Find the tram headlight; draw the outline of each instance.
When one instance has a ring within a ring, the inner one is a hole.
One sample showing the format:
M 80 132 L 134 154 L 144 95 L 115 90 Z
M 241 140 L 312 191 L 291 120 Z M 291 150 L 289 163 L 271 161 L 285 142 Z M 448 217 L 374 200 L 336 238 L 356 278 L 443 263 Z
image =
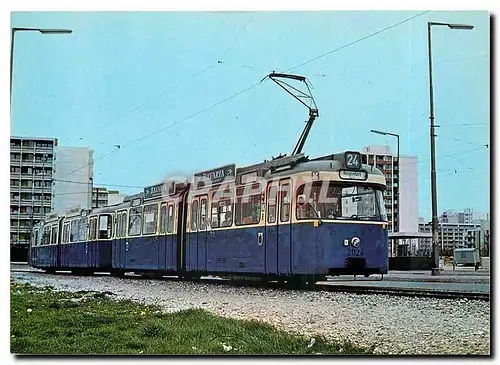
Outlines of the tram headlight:
M 352 246 L 355 247 L 359 247 L 360 243 L 360 239 L 357 237 L 353 237 L 351 241 Z

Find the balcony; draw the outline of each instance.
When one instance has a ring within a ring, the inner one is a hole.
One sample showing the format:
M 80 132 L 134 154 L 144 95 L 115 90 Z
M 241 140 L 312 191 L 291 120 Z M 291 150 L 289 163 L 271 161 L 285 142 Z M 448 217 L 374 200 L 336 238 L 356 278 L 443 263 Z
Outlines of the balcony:
M 10 151 L 13 152 L 20 152 L 21 150 L 21 145 L 12 145 L 11 143 L 10 147 Z
M 20 166 L 21 164 L 21 159 L 12 159 L 11 157 L 10 164 L 12 166 Z

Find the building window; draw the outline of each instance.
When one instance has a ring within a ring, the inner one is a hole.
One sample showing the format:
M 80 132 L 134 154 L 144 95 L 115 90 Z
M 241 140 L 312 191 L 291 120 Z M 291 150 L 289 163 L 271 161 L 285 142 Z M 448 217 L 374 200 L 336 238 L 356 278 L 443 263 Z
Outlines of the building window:
M 156 233 L 157 226 L 158 210 L 158 204 L 150 204 L 152 205 L 145 206 L 144 209 L 144 221 L 143 234 L 152 234 Z
M 129 227 L 128 232 L 129 232 L 129 236 L 136 236 L 141 234 L 142 218 L 142 207 L 135 207 L 130 209 L 129 223 Z

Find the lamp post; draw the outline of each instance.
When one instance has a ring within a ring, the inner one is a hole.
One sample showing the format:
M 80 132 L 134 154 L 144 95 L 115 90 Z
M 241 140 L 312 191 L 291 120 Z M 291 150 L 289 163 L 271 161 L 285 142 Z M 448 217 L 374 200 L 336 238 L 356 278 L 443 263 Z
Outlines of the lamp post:
M 453 30 L 472 30 L 474 26 L 463 24 L 455 24 L 435 22 L 428 22 L 427 32 L 428 40 L 428 53 L 429 75 L 430 116 L 430 136 L 431 158 L 431 185 L 432 207 L 432 262 L 432 275 L 438 274 L 439 262 L 438 231 L 437 195 L 435 146 L 435 142 L 434 101 L 432 75 L 432 64 L 431 41 L 431 32 L 432 26 L 446 26 Z
M 397 229 L 394 229 L 394 231 L 399 232 L 400 226 L 400 210 L 401 212 L 400 205 L 400 183 L 401 185 L 400 178 L 400 137 L 399 135 L 394 133 L 386 132 L 375 130 L 372 129 L 371 132 L 376 134 L 393 136 L 397 138 L 397 159 L 398 163 L 397 176 L 398 185 L 397 198 L 398 204 L 397 225 Z
M 73 30 L 67 29 L 56 29 L 34 28 L 25 28 L 13 27 L 11 30 L 11 44 L 10 67 L 10 95 L 12 99 L 12 86 L 13 64 L 14 48 L 15 34 L 18 31 L 36 31 L 44 35 L 51 34 L 71 34 Z

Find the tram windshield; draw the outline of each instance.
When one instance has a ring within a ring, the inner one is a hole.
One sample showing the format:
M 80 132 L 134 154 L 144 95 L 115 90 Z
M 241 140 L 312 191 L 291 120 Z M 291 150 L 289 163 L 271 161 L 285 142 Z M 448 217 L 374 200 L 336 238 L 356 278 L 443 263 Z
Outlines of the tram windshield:
M 344 183 L 340 184 L 336 181 L 326 181 L 316 181 L 302 185 L 297 189 L 296 202 L 296 209 L 297 219 L 312 219 L 316 218 L 325 219 L 335 219 L 368 220 L 387 221 L 387 216 L 383 199 L 382 191 L 371 186 Z

